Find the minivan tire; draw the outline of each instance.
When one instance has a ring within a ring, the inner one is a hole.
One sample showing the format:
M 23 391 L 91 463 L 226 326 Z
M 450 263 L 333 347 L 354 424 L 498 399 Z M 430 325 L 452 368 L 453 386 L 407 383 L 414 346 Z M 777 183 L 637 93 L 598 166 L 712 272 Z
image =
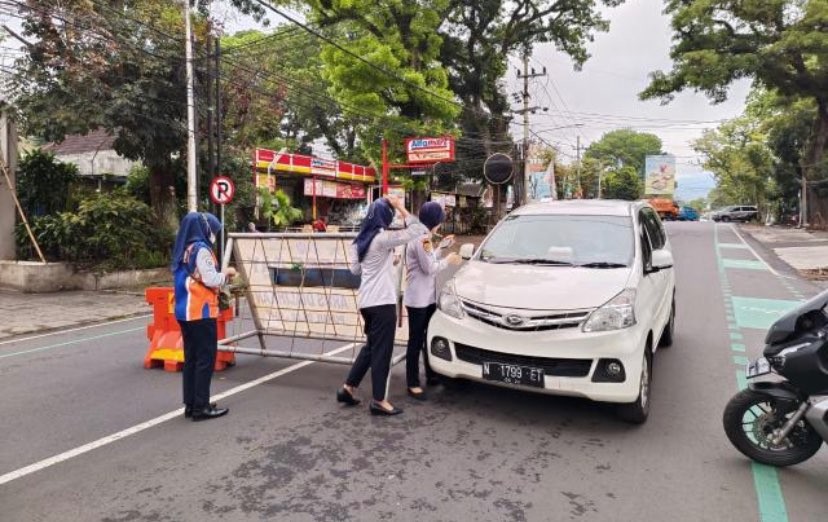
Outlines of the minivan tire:
M 640 380 L 640 385 L 639 394 L 635 401 L 631 403 L 622 404 L 617 407 L 616 413 L 618 417 L 627 422 L 633 424 L 643 424 L 647 420 L 650 410 L 652 382 L 652 353 L 648 345 L 645 351 L 644 355 Z
M 667 348 L 673 345 L 675 326 L 676 308 L 675 299 L 674 297 L 671 305 L 670 318 L 668 323 L 665 327 L 658 344 L 659 348 Z

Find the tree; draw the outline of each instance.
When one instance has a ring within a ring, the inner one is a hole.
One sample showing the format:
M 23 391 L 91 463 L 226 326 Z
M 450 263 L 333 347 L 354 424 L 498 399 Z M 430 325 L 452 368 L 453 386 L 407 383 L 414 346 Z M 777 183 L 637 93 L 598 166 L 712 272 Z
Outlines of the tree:
M 776 195 L 773 181 L 774 157 L 766 142 L 766 137 L 760 120 L 748 114 L 721 124 L 717 129 L 705 131 L 702 137 L 693 143 L 694 149 L 705 157 L 703 167 L 712 172 L 717 182 L 715 197 L 710 198 L 717 203 L 734 204 L 742 204 L 753 203 L 759 206 L 761 212 L 766 211 L 768 200 Z
M 631 167 L 643 180 L 645 165 L 645 156 L 650 155 L 657 155 L 662 153 L 662 140 L 654 134 L 637 132 L 631 129 L 620 129 L 605 133 L 598 141 L 592 143 L 585 151 L 585 157 L 595 159 L 607 167 L 615 169 L 622 167 Z
M 337 158 L 350 161 L 364 161 L 356 134 L 355 119 L 345 117 L 339 105 L 327 95 L 331 86 L 323 77 L 320 40 L 305 32 L 282 26 L 268 34 L 253 30 L 240 32 L 222 39 L 224 54 L 222 77 L 230 79 L 223 86 L 222 100 L 224 124 L 231 148 L 245 154 L 253 147 L 260 146 L 278 149 L 285 146 L 290 150 L 309 152 L 313 142 L 321 137 Z
M 47 141 L 60 141 L 68 134 L 84 134 L 96 128 L 106 129 L 116 136 L 114 147 L 118 153 L 130 159 L 142 161 L 150 171 L 152 204 L 156 214 L 170 221 L 174 219 L 175 205 L 172 188 L 176 185 L 176 156 L 182 155 L 186 136 L 186 111 L 183 39 L 170 35 L 181 35 L 184 27 L 180 3 L 173 0 L 151 0 L 113 4 L 81 0 L 27 0 L 23 20 L 24 34 L 31 42 L 13 80 L 19 94 L 16 99 L 25 131 Z M 202 41 L 205 27 L 202 23 L 195 25 Z
M 673 69 L 667 73 L 659 71 L 651 74 L 651 84 L 640 94 L 643 99 L 660 98 L 667 102 L 678 92 L 690 88 L 702 91 L 715 102 L 726 100 L 728 87 L 740 78 L 752 78 L 756 84 L 792 101 L 805 100 L 815 104 L 815 114 L 801 163 L 807 177 L 813 180 L 825 177 L 828 171 L 824 152 L 828 143 L 828 30 L 828 4 L 823 0 L 803 0 L 794 2 L 782 0 L 668 0 L 666 10 L 672 17 L 675 44 L 672 49 Z
M 603 179 L 603 184 L 602 197 L 606 199 L 616 199 L 632 201 L 639 199 L 643 191 L 642 180 L 638 172 L 632 166 L 628 166 L 609 172 Z
M 546 0 L 509 2 L 505 0 L 420 0 L 413 2 L 398 0 L 307 0 L 301 3 L 310 6 L 312 18 L 322 26 L 344 32 L 347 38 L 338 40 L 373 63 L 399 72 L 401 76 L 427 88 L 438 96 L 427 94 L 421 89 L 401 88 L 364 64 L 330 47 L 327 62 L 334 69 L 329 79 L 334 85 L 342 84 L 346 89 L 333 88 L 339 99 L 369 111 L 396 106 L 400 114 L 416 119 L 430 112 L 447 122 L 441 115 L 456 114 L 458 104 L 443 105 L 445 98 L 455 99 L 463 105 L 460 117 L 450 116 L 448 122 L 458 124 L 464 133 L 458 144 L 458 169 L 472 177 L 481 177 L 484 158 L 494 152 L 511 152 L 512 143 L 509 131 L 511 108 L 502 83 L 511 54 L 547 41 L 568 54 L 579 67 L 588 57 L 586 46 L 596 32 L 607 31 L 608 25 L 599 12 L 599 6 L 617 6 L 624 0 Z M 429 132 L 440 128 L 422 127 L 410 131 Z M 245 8 L 249 0 L 235 0 L 236 5 Z M 419 115 L 418 106 L 430 110 Z M 391 135 L 387 124 L 381 133 Z

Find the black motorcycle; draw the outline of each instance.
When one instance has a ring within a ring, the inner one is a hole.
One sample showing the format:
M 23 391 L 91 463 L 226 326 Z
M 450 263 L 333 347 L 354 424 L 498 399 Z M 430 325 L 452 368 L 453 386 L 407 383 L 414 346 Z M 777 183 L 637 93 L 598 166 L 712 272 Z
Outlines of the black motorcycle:
M 785 315 L 773 324 L 767 334 L 762 357 L 748 364 L 746 371 L 747 380 L 772 375 L 781 377 L 750 382 L 747 389 L 740 391 L 728 402 L 723 415 L 724 429 L 731 443 L 743 454 L 758 462 L 775 466 L 787 466 L 801 463 L 814 455 L 824 441 L 828 441 L 828 344 L 828 290 Z

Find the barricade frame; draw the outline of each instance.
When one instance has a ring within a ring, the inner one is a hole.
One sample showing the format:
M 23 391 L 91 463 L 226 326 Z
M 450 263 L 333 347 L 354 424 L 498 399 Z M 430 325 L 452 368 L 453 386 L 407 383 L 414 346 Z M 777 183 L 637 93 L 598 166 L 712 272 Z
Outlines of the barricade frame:
M 364 327 L 359 309 L 355 307 L 351 312 L 357 316 L 357 328 L 360 335 L 321 335 L 311 332 L 303 333 L 283 331 L 275 331 L 267 327 L 262 320 L 260 305 L 256 300 L 255 289 L 264 285 L 253 285 L 240 249 L 240 241 L 255 240 L 310 241 L 314 243 L 319 240 L 332 241 L 340 241 L 342 245 L 349 244 L 356 237 L 356 233 L 264 232 L 233 232 L 228 235 L 222 259 L 222 269 L 228 268 L 232 261 L 240 275 L 245 279 L 246 285 L 243 295 L 253 323 L 254 329 L 219 340 L 219 350 L 233 353 L 347 365 L 353 365 L 359 350 L 365 342 Z M 266 337 L 290 338 L 292 345 L 297 340 L 316 340 L 326 342 L 331 341 L 351 343 L 352 357 L 312 353 L 269 349 L 266 343 Z M 398 286 L 397 312 L 398 316 L 395 348 L 405 347 L 407 343 L 407 325 L 405 309 L 402 305 L 402 287 L 404 283 L 404 250 L 402 260 L 397 266 Z M 259 344 L 258 348 L 238 346 L 237 342 L 257 337 Z M 407 358 L 404 350 L 392 356 L 391 365 L 397 365 Z M 275 295 L 279 286 L 273 281 L 270 285 Z M 348 261 L 348 248 L 343 251 L 346 266 Z M 264 259 L 265 264 L 279 264 L 275 261 Z M 358 290 L 354 288 L 353 296 L 355 304 Z M 330 301 L 327 315 L 332 316 Z M 287 308 L 295 313 L 300 310 Z M 274 299 L 278 310 L 278 299 Z M 256 261 L 250 260 L 251 267 Z M 402 330 L 404 337 L 398 336 Z

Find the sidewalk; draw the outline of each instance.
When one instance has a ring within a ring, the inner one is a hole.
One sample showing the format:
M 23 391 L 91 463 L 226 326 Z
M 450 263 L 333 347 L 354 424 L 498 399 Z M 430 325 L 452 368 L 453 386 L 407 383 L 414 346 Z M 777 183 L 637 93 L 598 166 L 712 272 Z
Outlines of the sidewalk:
M 0 289 L 0 315 L 3 319 L 0 323 L 0 339 L 18 335 L 69 327 L 151 313 L 151 309 L 144 299 L 143 293 L 133 292 L 108 292 L 74 291 L 45 294 L 29 294 Z
M 799 229 L 774 226 L 769 227 L 758 225 L 743 225 L 738 228 L 747 234 L 771 251 L 780 259 L 806 277 L 813 280 L 828 279 L 828 232 L 822 231 L 811 231 Z

